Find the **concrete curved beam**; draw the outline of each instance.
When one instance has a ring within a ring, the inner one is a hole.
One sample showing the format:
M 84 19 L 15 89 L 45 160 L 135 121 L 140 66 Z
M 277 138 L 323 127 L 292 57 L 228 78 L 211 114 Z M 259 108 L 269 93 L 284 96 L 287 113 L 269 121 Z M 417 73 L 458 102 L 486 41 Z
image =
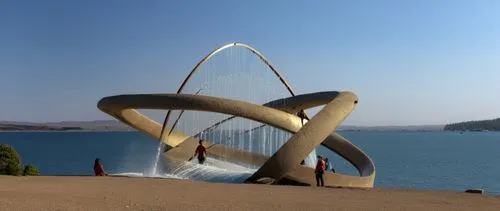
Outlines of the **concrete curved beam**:
M 360 171 L 361 177 L 349 176 L 337 174 L 327 173 L 325 184 L 328 185 L 358 187 L 372 187 L 375 174 L 375 170 L 371 161 L 364 153 L 349 142 L 338 137 L 330 135 L 352 110 L 357 102 L 356 96 L 349 92 L 326 92 L 303 95 L 284 99 L 283 103 L 291 106 L 287 111 L 291 112 L 305 108 L 313 107 L 327 103 L 327 105 L 302 128 L 301 119 L 293 114 L 273 108 L 253 104 L 235 100 L 205 96 L 181 94 L 156 94 L 122 95 L 103 98 L 98 104 L 98 108 L 129 125 L 158 139 L 161 137 L 161 126 L 152 120 L 147 118 L 134 109 L 147 109 L 194 110 L 223 113 L 242 117 L 273 126 L 296 134 L 268 160 L 264 164 L 248 181 L 256 180 L 263 177 L 272 177 L 277 182 L 284 178 L 300 182 L 311 184 L 312 173 L 310 168 L 299 167 L 299 163 L 317 146 L 325 140 L 327 146 L 348 159 Z M 165 142 L 168 146 L 175 147 L 182 143 L 184 149 L 180 150 L 175 149 L 165 153 L 181 159 L 186 159 L 186 153 L 191 154 L 196 146 L 194 140 L 183 142 L 189 138 L 184 134 L 172 131 L 172 136 Z M 209 154 L 218 151 L 224 151 L 224 147 L 215 147 L 208 149 Z M 252 156 L 247 152 L 237 156 Z M 275 106 L 280 102 L 273 102 Z
M 348 161 L 356 168 L 361 176 L 369 176 L 375 174 L 375 167 L 372 160 L 360 149 L 343 137 L 337 133 L 332 133 L 320 144 L 335 152 Z M 337 92 L 317 92 L 317 93 L 298 95 L 288 98 L 280 99 L 264 104 L 266 106 L 274 108 L 293 114 L 303 110 L 326 104 L 335 98 Z
M 358 171 L 361 176 L 368 176 L 375 175 L 375 167 L 371 159 L 360 149 L 351 143 L 346 139 L 340 135 L 334 132 L 325 139 L 321 144 L 325 147 L 335 152 L 353 165 Z M 331 101 L 337 96 L 338 92 L 317 92 L 317 93 L 298 95 L 292 97 L 275 100 L 264 104 L 265 106 L 284 111 L 291 114 L 295 114 L 300 111 L 326 104 Z M 202 132 L 207 131 L 223 123 L 235 118 L 238 116 L 233 116 L 218 122 L 204 130 Z
M 239 46 L 247 49 L 259 57 L 281 81 L 293 97 L 295 94 L 288 83 L 277 70 L 263 54 L 251 46 L 241 43 L 236 42 L 232 43 L 226 44 L 215 49 L 198 62 L 182 83 L 177 92 L 179 95 L 191 78 L 205 62 L 218 53 L 228 48 Z M 308 108 L 325 104 L 326 102 L 320 102 L 318 97 L 318 101 L 304 101 L 299 98 L 294 99 L 294 103 L 301 103 L 296 105 L 283 103 L 276 101 L 265 104 L 265 106 L 277 108 L 292 114 L 296 114 L 297 112 L 302 111 L 306 108 Z M 352 160 L 341 151 L 337 151 L 333 150 L 332 144 L 348 141 L 337 133 L 334 133 L 322 143 L 322 145 L 336 152 L 347 160 L 357 168 L 361 175 L 364 175 L 367 168 L 361 168 L 362 165 L 358 165 L 360 162 Z M 165 140 L 164 135 L 168 133 L 168 137 L 175 139 L 169 142 L 177 142 L 174 144 L 178 144 L 178 138 L 170 137 L 170 132 L 165 133 L 167 129 L 167 124 L 171 114 L 171 110 L 168 111 L 165 117 L 159 138 L 162 142 Z M 352 153 L 356 153 L 364 155 L 367 159 L 363 159 L 362 162 L 372 164 L 373 172 L 374 170 L 373 164 L 371 161 L 362 151 L 356 148 Z M 233 116 L 219 122 L 212 126 L 206 129 L 207 130 L 225 122 L 235 118 L 237 116 Z M 171 129 L 171 131 L 175 130 L 175 122 Z M 307 121 L 310 118 L 304 113 Z M 179 119 L 183 112 L 180 112 L 178 119 Z M 336 139 L 338 140 L 336 142 L 330 141 Z M 311 105 L 311 103 L 316 103 L 316 105 Z M 290 99 L 281 99 L 287 101 Z
M 358 171 L 361 176 L 369 176 L 375 174 L 375 167 L 371 159 L 360 149 L 343 137 L 336 133 L 332 133 L 320 144 L 333 151 L 351 163 Z M 284 111 L 291 114 L 296 114 L 297 112 L 318 106 L 324 105 L 333 100 L 338 94 L 338 92 L 318 92 L 309 94 L 299 95 L 292 97 L 280 99 L 266 103 L 265 106 Z M 234 118 L 235 116 L 223 120 L 204 130 L 204 132 Z
M 162 125 L 137 111 L 135 108 L 140 108 L 138 107 L 124 107 L 120 105 L 115 104 L 112 99 L 108 98 L 104 98 L 98 102 L 98 107 L 99 109 L 120 121 L 155 139 L 160 141 L 168 145 L 169 148 L 174 147 L 183 142 L 189 138 L 189 136 L 180 132 L 167 130 L 169 131 L 166 132 L 170 134 L 169 139 L 160 139 L 162 129 Z M 167 140 L 169 141 L 167 144 Z
M 300 122 L 297 117 L 291 114 L 271 108 L 235 100 L 205 96 L 200 95 L 180 94 L 138 94 L 136 95 L 122 95 L 107 97 L 99 101 L 98 108 L 104 112 L 158 139 L 160 138 L 159 134 L 155 131 L 159 128 L 151 129 L 157 124 L 152 120 L 148 119 L 134 109 L 149 109 L 190 110 L 207 111 L 235 115 L 263 123 L 286 130 L 292 133 L 299 130 L 301 126 Z M 164 140 L 165 144 L 175 148 L 184 138 L 174 131 L 171 133 L 179 136 Z M 138 123 L 146 125 L 144 126 L 138 125 Z M 283 128 L 284 123 L 287 127 Z M 155 123 L 147 122 L 148 120 Z
M 263 166 L 248 179 L 248 181 L 257 180 L 263 177 L 269 177 L 278 181 L 290 173 L 295 171 L 305 157 L 326 139 L 351 112 L 354 108 L 357 102 L 357 98 L 354 94 L 347 92 L 342 92 L 330 102 L 309 121 L 276 152 Z

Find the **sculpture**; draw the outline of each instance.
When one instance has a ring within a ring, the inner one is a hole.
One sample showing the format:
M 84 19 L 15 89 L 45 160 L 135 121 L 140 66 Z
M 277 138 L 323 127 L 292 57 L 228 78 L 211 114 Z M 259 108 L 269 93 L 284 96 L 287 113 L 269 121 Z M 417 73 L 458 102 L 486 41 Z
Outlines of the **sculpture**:
M 214 50 L 198 63 L 183 82 L 176 94 L 147 94 L 121 95 L 106 97 L 100 100 L 98 104 L 99 109 L 132 127 L 165 143 L 167 151 L 162 154 L 163 163 L 181 163 L 188 160 L 198 143 L 195 137 L 191 137 L 175 130 L 175 124 L 170 128 L 166 127 L 171 110 L 192 110 L 222 113 L 232 115 L 228 120 L 237 116 L 249 119 L 279 128 L 294 134 L 289 140 L 270 157 L 250 152 L 239 150 L 230 150 L 221 144 L 213 144 L 208 140 L 207 152 L 210 157 L 217 157 L 226 156 L 237 161 L 261 166 L 252 176 L 247 179 L 249 183 L 260 181 L 265 178 L 273 184 L 297 184 L 310 185 L 315 183 L 312 169 L 300 165 L 301 161 L 320 144 L 337 153 L 356 167 L 361 176 L 351 176 L 329 172 L 325 173 L 325 186 L 362 187 L 373 187 L 375 175 L 375 168 L 373 162 L 365 153 L 343 137 L 334 132 L 337 127 L 350 113 L 358 102 L 356 95 L 351 92 L 320 92 L 300 95 L 296 95 L 286 81 L 262 54 L 250 46 L 240 43 L 230 43 Z M 235 100 L 209 96 L 187 94 L 182 94 L 182 90 L 192 76 L 205 61 L 222 50 L 234 46 L 238 46 L 246 48 L 258 56 L 274 73 L 286 87 L 292 97 L 280 99 L 261 105 Z M 164 109 L 168 110 L 163 126 L 140 113 L 135 109 Z M 323 109 L 310 119 L 303 110 L 321 105 L 325 105 Z

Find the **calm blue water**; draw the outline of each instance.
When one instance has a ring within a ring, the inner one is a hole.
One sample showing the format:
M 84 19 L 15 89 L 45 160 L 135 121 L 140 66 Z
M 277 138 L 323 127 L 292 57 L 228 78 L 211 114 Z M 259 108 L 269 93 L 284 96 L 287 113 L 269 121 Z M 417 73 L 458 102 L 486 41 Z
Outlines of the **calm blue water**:
M 468 188 L 482 188 L 491 193 L 500 194 L 500 166 L 497 162 L 500 158 L 500 133 L 466 133 L 462 134 L 449 132 L 340 132 L 346 137 L 368 153 L 374 161 L 377 169 L 376 182 L 375 187 L 387 187 L 450 190 L 462 191 Z M 106 170 L 111 173 L 136 172 L 144 172 L 150 170 L 151 166 L 155 159 L 157 142 L 142 134 L 131 132 L 102 133 L 98 132 L 29 132 L 25 133 L 9 132 L 0 134 L 0 143 L 5 143 L 14 146 L 21 155 L 23 164 L 32 164 L 37 165 L 43 175 L 88 175 L 92 174 L 93 161 L 95 157 L 101 158 Z M 347 174 L 356 175 L 355 169 L 340 158 L 320 146 L 317 153 L 329 157 L 336 170 Z

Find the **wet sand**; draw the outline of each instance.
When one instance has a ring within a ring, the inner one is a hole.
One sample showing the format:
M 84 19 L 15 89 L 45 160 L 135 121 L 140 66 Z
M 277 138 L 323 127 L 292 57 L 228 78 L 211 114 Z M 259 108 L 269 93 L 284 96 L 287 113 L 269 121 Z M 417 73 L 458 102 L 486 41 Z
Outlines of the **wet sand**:
M 64 177 L 60 176 L 46 177 L 18 177 L 0 176 L 0 210 L 260 210 L 408 210 L 498 210 L 500 206 L 500 197 L 443 191 L 430 191 L 387 189 L 362 189 L 328 188 L 233 184 L 212 183 L 184 180 L 116 177 Z

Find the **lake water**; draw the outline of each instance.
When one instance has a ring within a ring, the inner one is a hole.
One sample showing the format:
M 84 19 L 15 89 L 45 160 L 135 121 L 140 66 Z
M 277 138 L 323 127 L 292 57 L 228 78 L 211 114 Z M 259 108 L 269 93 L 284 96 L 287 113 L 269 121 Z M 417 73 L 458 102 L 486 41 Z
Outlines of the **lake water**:
M 462 134 L 453 132 L 339 132 L 365 151 L 374 161 L 377 171 L 375 187 L 431 189 L 450 190 L 462 191 L 469 188 L 483 188 L 489 193 L 500 194 L 500 166 L 497 162 L 500 158 L 500 133 L 488 132 L 466 133 Z M 14 146 L 21 155 L 23 164 L 33 164 L 39 167 L 42 175 L 91 175 L 95 156 L 101 158 L 106 170 L 111 173 L 141 173 L 149 170 L 154 162 L 158 143 L 154 140 L 137 132 L 5 132 L 0 134 L 0 143 L 4 143 Z M 355 168 L 325 148 L 319 147 L 317 153 L 329 157 L 337 172 L 356 175 Z

